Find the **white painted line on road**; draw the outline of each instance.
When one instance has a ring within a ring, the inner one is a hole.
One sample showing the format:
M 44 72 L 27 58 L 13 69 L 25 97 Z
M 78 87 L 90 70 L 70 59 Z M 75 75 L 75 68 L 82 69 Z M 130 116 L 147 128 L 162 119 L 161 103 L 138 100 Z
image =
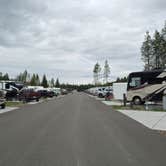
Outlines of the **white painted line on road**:
M 0 114 L 2 114 L 6 112 L 14 111 L 15 110 L 19 108 L 17 107 L 7 107 L 4 109 L 0 109 Z
M 80 158 L 78 159 L 77 160 L 77 165 L 75 166 L 80 166 L 85 165 L 85 163 L 83 164 Z
M 77 162 L 77 166 L 80 166 L 80 163 L 78 159 Z

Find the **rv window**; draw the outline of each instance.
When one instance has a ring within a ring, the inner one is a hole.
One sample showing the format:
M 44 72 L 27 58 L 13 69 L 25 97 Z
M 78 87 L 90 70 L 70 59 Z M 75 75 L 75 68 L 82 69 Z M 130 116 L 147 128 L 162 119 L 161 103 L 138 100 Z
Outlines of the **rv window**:
M 10 84 L 8 82 L 5 86 L 6 89 L 10 89 Z
M 1 82 L 0 85 L 0 89 L 3 89 L 3 86 Z
M 141 85 L 141 78 L 139 77 L 134 77 L 131 79 L 130 86 L 131 87 L 137 87 Z

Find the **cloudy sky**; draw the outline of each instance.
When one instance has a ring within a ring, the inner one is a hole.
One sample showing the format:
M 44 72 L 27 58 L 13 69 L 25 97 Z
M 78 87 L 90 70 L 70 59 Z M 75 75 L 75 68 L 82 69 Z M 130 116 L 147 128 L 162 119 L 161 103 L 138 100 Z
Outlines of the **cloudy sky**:
M 143 70 L 143 65 L 140 59 L 140 49 L 146 30 L 150 30 L 151 34 L 156 29 L 160 30 L 163 26 L 166 19 L 166 0 L 79 0 L 0 0 L 0 71 L 4 73 L 7 72 L 13 77 L 25 69 L 26 69 L 31 73 L 35 72 L 41 75 L 45 73 L 50 78 L 52 77 L 59 78 L 61 82 L 82 83 L 92 82 L 93 75 L 92 72 L 94 64 L 98 61 L 102 66 L 105 59 L 108 59 L 111 69 L 111 80 L 112 80 L 119 76 L 124 76 L 133 71 Z

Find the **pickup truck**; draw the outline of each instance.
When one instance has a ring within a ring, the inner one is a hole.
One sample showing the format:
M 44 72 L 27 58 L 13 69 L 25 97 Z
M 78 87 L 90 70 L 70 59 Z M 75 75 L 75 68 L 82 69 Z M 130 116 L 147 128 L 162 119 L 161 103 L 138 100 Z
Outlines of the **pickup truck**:
M 0 91 L 0 106 L 3 110 L 6 106 L 6 102 L 5 95 L 5 91 L 1 90 Z

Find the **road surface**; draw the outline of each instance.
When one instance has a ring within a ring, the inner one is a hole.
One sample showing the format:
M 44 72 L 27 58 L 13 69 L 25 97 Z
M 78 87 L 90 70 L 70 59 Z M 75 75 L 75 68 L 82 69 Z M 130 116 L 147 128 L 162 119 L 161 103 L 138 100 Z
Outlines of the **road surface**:
M 21 109 L 5 113 L 0 115 L 0 166 L 166 166 L 166 137 L 162 136 L 155 131 L 153 131 L 145 127 L 133 120 L 118 112 L 112 111 L 111 108 L 94 99 L 83 93 L 74 93 L 61 98 L 52 100 L 34 105 L 27 105 L 22 107 Z

